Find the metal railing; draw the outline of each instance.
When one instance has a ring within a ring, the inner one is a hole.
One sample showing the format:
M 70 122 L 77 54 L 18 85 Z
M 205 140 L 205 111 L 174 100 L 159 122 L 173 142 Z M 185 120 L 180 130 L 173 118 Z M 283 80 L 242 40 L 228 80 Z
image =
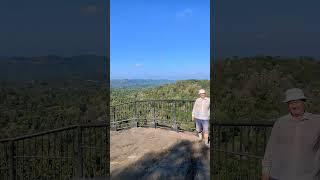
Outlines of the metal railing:
M 108 123 L 94 124 L 81 124 L 63 127 L 14 138 L 0 140 L 0 179 L 18 180 L 23 179 L 67 179 L 87 177 L 107 177 L 109 174 L 109 157 L 107 154 L 107 148 L 109 144 L 108 132 L 109 128 Z M 211 178 L 220 180 L 227 179 L 259 179 L 261 172 L 261 161 L 264 151 L 273 123 L 274 122 L 251 123 L 228 123 L 210 122 L 210 131 L 212 139 L 211 154 Z M 130 102 L 110 107 L 110 125 L 112 130 L 118 130 L 137 126 L 168 127 L 178 130 L 195 131 L 195 125 L 191 118 L 191 114 L 194 101 L 190 100 L 147 100 L 143 101 Z
M 255 123 L 251 122 L 247 123 L 243 122 L 233 123 L 221 123 L 216 122 L 211 124 L 213 141 L 211 149 L 212 156 L 211 157 L 211 167 L 214 167 L 211 170 L 211 176 L 213 179 L 226 180 L 242 179 L 245 180 L 256 180 L 261 178 L 261 161 L 263 157 L 265 148 L 273 125 L 272 121 L 267 122 L 257 122 Z
M 19 137 L 0 140 L 0 179 L 9 180 L 60 179 L 68 179 L 88 177 L 107 177 L 109 173 L 107 170 L 109 166 L 109 158 L 106 150 L 109 142 L 107 134 L 108 131 L 107 124 L 103 123 L 104 124 L 90 124 L 74 125 L 66 127 Z
M 194 102 L 193 100 L 146 100 L 144 101 L 138 101 L 125 103 L 113 106 L 111 106 L 110 111 L 110 124 L 112 130 L 116 130 L 123 129 L 135 126 L 144 127 L 149 126 L 156 127 L 154 126 L 167 127 L 172 128 L 176 130 L 195 131 L 195 125 L 193 120 L 192 122 L 192 110 Z

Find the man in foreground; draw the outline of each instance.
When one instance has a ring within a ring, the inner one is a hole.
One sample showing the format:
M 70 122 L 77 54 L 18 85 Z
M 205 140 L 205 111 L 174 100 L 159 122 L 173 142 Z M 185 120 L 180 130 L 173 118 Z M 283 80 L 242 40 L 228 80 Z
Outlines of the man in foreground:
M 288 104 L 289 114 L 282 117 L 277 120 L 274 125 L 267 145 L 262 165 L 263 171 L 262 180 L 319 180 L 320 176 L 319 142 L 320 140 L 320 116 L 306 112 L 305 109 L 305 102 L 307 99 L 301 89 L 294 88 L 286 91 L 286 98 L 284 102 Z
M 206 97 L 206 94 L 204 89 L 200 89 L 199 92 L 200 97 L 196 99 L 196 100 L 193 107 L 192 116 L 192 120 L 194 121 L 195 119 L 196 123 L 196 129 L 198 133 L 199 139 L 199 140 L 203 140 L 203 136 L 204 137 L 204 141 L 207 146 L 209 146 L 208 137 L 208 131 L 210 115 L 210 98 Z

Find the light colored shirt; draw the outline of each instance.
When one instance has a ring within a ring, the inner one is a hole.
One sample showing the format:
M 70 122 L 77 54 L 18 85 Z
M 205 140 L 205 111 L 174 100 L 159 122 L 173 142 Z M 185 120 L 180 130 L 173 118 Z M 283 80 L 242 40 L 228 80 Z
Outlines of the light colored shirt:
M 301 120 L 294 120 L 290 113 L 278 119 L 275 123 L 272 129 L 271 135 L 268 142 L 262 163 L 263 173 L 280 180 L 320 180 L 320 175 L 316 176 L 320 169 L 320 151 L 319 147 L 320 135 L 320 116 L 305 112 Z
M 209 120 L 210 118 L 210 98 L 206 97 L 204 98 L 197 98 L 194 104 L 192 112 L 192 116 L 197 119 L 205 120 Z

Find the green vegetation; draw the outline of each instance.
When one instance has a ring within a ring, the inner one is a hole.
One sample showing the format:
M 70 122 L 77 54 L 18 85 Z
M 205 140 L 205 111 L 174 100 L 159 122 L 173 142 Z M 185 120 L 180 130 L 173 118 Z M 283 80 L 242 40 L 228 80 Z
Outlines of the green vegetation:
M 10 137 L 24 134 L 28 134 L 42 130 L 46 130 L 65 126 L 73 124 L 76 124 L 81 121 L 85 122 L 92 121 L 100 122 L 105 121 L 106 111 L 107 89 L 96 83 L 84 82 L 48 83 L 36 82 L 32 84 L 14 84 L 2 83 L 0 89 L 0 138 Z
M 178 81 L 175 83 L 157 86 L 152 88 L 124 89 L 112 89 L 111 94 L 111 106 L 113 106 L 110 111 L 111 121 L 116 120 L 115 121 L 136 118 L 137 117 L 140 125 L 145 125 L 146 123 L 144 119 L 150 123 L 153 119 L 157 120 L 159 124 L 173 127 L 175 121 L 181 129 L 194 131 L 195 127 L 194 123 L 191 119 L 191 114 L 193 103 L 192 101 L 198 97 L 198 90 L 202 88 L 206 89 L 208 97 L 210 94 L 210 86 L 208 80 L 186 80 L 184 81 Z M 158 101 L 130 103 L 128 102 L 142 101 L 145 100 L 164 100 L 162 101 Z M 126 127 L 129 121 L 118 124 L 117 126 Z M 183 101 L 170 101 L 172 100 L 185 100 Z
M 138 100 L 163 99 L 182 99 L 193 100 L 198 97 L 197 92 L 200 88 L 206 89 L 214 106 L 213 117 L 216 121 L 258 121 L 273 120 L 287 113 L 287 109 L 286 104 L 282 103 L 282 99 L 284 99 L 284 93 L 286 89 L 294 87 L 302 88 L 306 95 L 311 100 L 307 102 L 307 110 L 314 113 L 320 113 L 320 78 L 320 62 L 307 57 L 295 58 L 286 58 L 263 56 L 249 58 L 228 58 L 223 61 L 219 61 L 214 65 L 215 79 L 211 80 L 213 91 L 210 97 L 210 81 L 206 80 L 187 80 L 151 88 L 129 89 L 112 89 L 111 94 L 111 106 L 117 104 L 132 102 Z
M 212 96 L 215 108 L 215 119 L 225 121 L 231 120 L 248 121 L 256 121 L 276 118 L 288 112 L 285 104 L 281 102 L 284 97 L 285 90 L 289 88 L 296 87 L 303 89 L 307 97 L 311 99 L 307 104 L 308 110 L 315 113 L 319 113 L 320 109 L 320 79 L 318 78 L 320 74 L 320 63 L 310 58 L 302 57 L 298 59 L 263 56 L 259 57 L 239 59 L 237 58 L 229 59 L 217 63 L 214 68 L 215 76 L 213 83 L 213 94 Z
M 0 81 L 19 82 L 29 81 L 33 80 L 50 81 L 65 81 L 70 79 L 85 80 L 105 80 L 107 75 L 105 69 L 107 60 L 106 57 L 101 56 L 89 55 L 83 55 L 67 57 L 62 57 L 54 55 L 47 55 L 49 56 L 27 57 L 0 57 Z
M 312 100 L 307 102 L 307 107 L 310 112 L 320 113 L 320 78 L 320 63 L 310 58 L 303 57 L 294 59 L 288 58 L 261 56 L 250 58 L 228 58 L 223 61 L 219 61 L 214 65 L 215 79 L 211 80 L 213 90 L 210 101 L 214 103 L 214 116 L 215 120 L 224 121 L 250 121 L 271 120 L 287 113 L 287 107 L 282 101 L 286 89 L 294 87 L 302 88 L 306 95 Z M 211 81 L 199 80 L 188 80 L 184 81 L 178 81 L 175 83 L 147 89 L 114 89 L 111 93 L 111 105 L 137 100 L 156 99 L 186 99 L 193 100 L 198 96 L 197 92 L 201 87 L 207 90 L 210 97 L 209 87 Z
M 139 100 L 162 99 L 193 100 L 198 97 L 197 91 L 201 88 L 206 89 L 214 105 L 214 119 L 224 121 L 256 121 L 276 118 L 288 112 L 285 104 L 281 103 L 284 91 L 288 88 L 295 87 L 302 88 L 311 100 L 307 104 L 309 112 L 319 113 L 320 105 L 320 82 L 319 78 L 320 72 L 320 63 L 310 58 L 296 58 L 296 59 L 262 56 L 261 57 L 243 58 L 231 58 L 218 62 L 214 65 L 215 79 L 211 80 L 213 91 L 210 96 L 210 80 L 192 80 L 176 81 L 175 83 L 163 84 L 164 80 L 157 86 L 149 80 L 148 83 L 154 86 L 145 88 L 137 83 L 134 88 L 115 88 L 111 89 L 111 105 L 131 102 Z M 81 118 L 94 121 L 98 119 L 102 119 L 106 113 L 106 100 L 108 95 L 107 90 L 103 88 L 101 84 L 91 81 L 64 82 L 42 81 L 30 81 L 24 84 L 20 83 L 1 83 L 0 92 L 0 117 L 1 137 L 7 137 L 11 134 L 15 135 L 18 134 L 32 132 L 38 129 L 48 129 L 51 127 L 55 127 L 59 124 L 63 125 L 71 124 Z
M 107 105 L 108 93 L 105 82 L 87 81 L 66 81 L 62 82 L 48 81 L 34 81 L 30 83 L 1 83 L 0 90 L 0 139 L 30 134 L 78 124 L 81 122 L 88 123 L 102 123 L 106 122 Z M 77 154 L 79 142 L 83 142 L 83 158 L 85 171 L 85 175 L 90 177 L 94 176 L 105 175 L 105 168 L 108 161 L 105 148 L 108 142 L 106 131 L 106 127 L 92 127 L 82 128 L 82 139 L 78 139 L 80 131 L 76 126 L 75 128 L 51 133 L 15 141 L 14 146 L 16 155 L 21 157 L 15 160 L 15 166 L 17 177 L 21 179 L 57 179 L 58 177 L 70 179 L 75 173 L 78 161 Z M 9 153 L 0 153 L 0 169 L 4 169 L 9 167 Z M 10 142 L 2 142 L 0 145 L 0 152 L 10 152 Z M 34 156 L 38 158 L 20 158 L 23 156 Z M 6 177 L 5 172 L 7 171 L 2 171 L 3 177 Z M 69 159 L 65 158 L 67 155 Z
M 320 113 L 320 63 L 310 58 L 286 58 L 261 56 L 249 58 L 229 58 L 214 65 L 215 78 L 211 80 L 188 80 L 165 84 L 155 84 L 151 82 L 142 85 L 136 84 L 130 87 L 111 89 L 111 106 L 140 100 L 182 100 L 195 100 L 198 96 L 198 89 L 205 88 L 214 105 L 213 120 L 220 121 L 257 121 L 273 119 L 287 113 L 287 106 L 282 102 L 284 90 L 294 87 L 302 88 L 311 101 L 307 102 L 308 111 L 315 113 Z M 46 81 L 41 79 L 22 83 L 0 83 L 0 138 L 9 137 L 36 132 L 83 122 L 103 122 L 108 109 L 107 105 L 108 93 L 105 84 L 94 81 L 79 80 L 75 81 Z M 141 104 L 137 106 L 133 103 L 116 107 L 117 115 L 110 118 L 123 119 L 134 117 L 151 120 L 155 118 L 163 123 L 168 122 L 172 124 L 175 119 L 182 128 L 194 130 L 194 123 L 190 122 L 192 104 L 188 101 L 174 103 L 167 101 L 165 105 L 157 104 Z M 249 153 L 256 151 L 250 151 L 256 143 L 256 136 L 259 143 L 257 151 L 260 156 L 263 151 L 263 137 L 260 131 L 254 134 L 254 142 L 243 139 L 243 143 L 248 144 Z M 221 144 L 230 146 L 230 138 L 234 135 L 234 129 L 229 132 L 225 131 L 225 138 L 227 143 Z M 233 167 L 239 167 L 238 160 L 229 159 L 228 164 Z M 30 71 L 25 78 L 36 76 Z M 40 65 L 38 61 L 32 61 L 34 66 Z M 235 144 L 239 144 L 239 137 L 235 137 Z M 12 78 L 21 80 L 21 75 Z M 16 59 L 15 63 L 26 60 Z M 55 69 L 49 70 L 54 76 Z M 210 83 L 212 83 L 212 90 L 210 93 Z M 228 168 L 221 171 L 229 172 Z M 8 70 L 2 69 L 2 74 Z M 110 108 L 112 114 L 114 109 Z M 95 74 L 99 74 L 98 69 Z M 84 79 L 89 79 L 87 75 Z M 174 113 L 174 108 L 178 110 Z M 82 71 L 78 68 L 77 72 Z
M 210 96 L 210 80 L 184 80 L 182 81 L 177 81 L 174 83 L 162 85 L 156 87 L 150 88 L 139 88 L 131 89 L 133 88 L 113 89 L 111 91 L 111 96 L 110 98 L 111 102 L 111 106 L 114 105 L 129 102 L 143 100 L 166 100 L 170 99 L 170 100 L 174 99 L 179 100 L 193 100 L 198 97 L 198 91 L 201 87 L 207 91 L 207 96 Z
M 32 57 L 28 58 L 20 57 L 14 57 L 10 58 L 4 57 L 0 57 L 0 139 L 33 134 L 37 132 L 43 132 L 46 130 L 51 130 L 81 123 L 105 123 L 106 121 L 108 98 L 109 94 L 106 86 L 105 77 L 105 64 L 106 60 L 105 57 L 85 55 L 65 58 L 56 56 Z M 7 153 L 14 151 L 16 157 L 13 166 L 15 170 L 17 179 L 26 179 L 69 179 L 74 176 L 77 168 L 77 164 L 80 164 L 79 159 L 83 159 L 83 167 L 85 176 L 101 176 L 106 174 L 106 168 L 108 160 L 105 147 L 107 146 L 108 140 L 106 132 L 106 127 L 74 127 L 66 129 L 48 133 L 37 136 L 29 136 L 19 140 L 15 139 L 12 147 L 9 141 L 3 140 L 0 144 L 0 161 L 1 177 L 5 178 L 9 178 L 9 159 L 13 158 L 13 154 Z M 79 153 L 81 147 L 83 153 Z

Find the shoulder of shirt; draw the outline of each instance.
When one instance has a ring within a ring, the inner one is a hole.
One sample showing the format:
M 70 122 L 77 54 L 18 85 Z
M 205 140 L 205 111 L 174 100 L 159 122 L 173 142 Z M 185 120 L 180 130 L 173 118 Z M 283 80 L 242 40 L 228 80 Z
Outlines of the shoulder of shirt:
M 200 97 L 195 100 L 197 101 L 201 101 L 203 99 Z M 210 98 L 206 97 L 205 99 L 210 101 Z
M 291 117 L 290 114 L 287 114 L 277 119 L 275 123 L 280 124 L 285 123 L 290 120 Z M 314 114 L 307 112 L 306 116 L 308 119 L 315 120 L 319 120 L 320 123 L 320 115 L 318 114 Z
M 288 120 L 290 119 L 290 115 L 289 114 L 285 114 L 287 115 L 284 115 L 277 119 L 277 121 L 281 121 Z
M 315 120 L 319 120 L 320 122 L 320 115 L 319 114 L 315 114 L 309 113 L 307 111 L 307 118 L 310 119 Z
M 290 116 L 291 115 L 287 114 L 285 115 L 284 115 L 279 118 L 275 121 L 275 125 L 285 123 L 290 120 Z

